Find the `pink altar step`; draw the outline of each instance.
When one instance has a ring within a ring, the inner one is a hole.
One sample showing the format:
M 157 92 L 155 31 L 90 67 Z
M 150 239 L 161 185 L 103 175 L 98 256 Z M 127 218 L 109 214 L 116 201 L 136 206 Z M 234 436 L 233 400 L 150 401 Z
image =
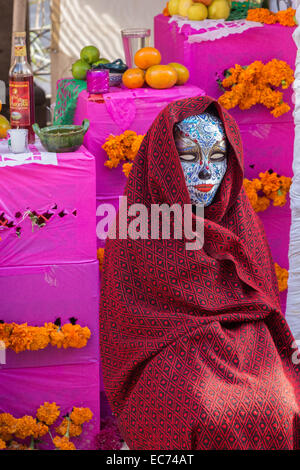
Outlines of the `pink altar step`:
M 95 438 L 99 431 L 100 425 L 99 394 L 99 364 L 95 363 L 78 364 L 74 363 L 39 367 L 0 370 L 0 413 L 11 413 L 18 419 L 26 414 L 34 416 L 39 406 L 45 402 L 55 402 L 60 406 L 61 414 L 54 428 L 59 425 L 63 417 L 67 412 L 71 412 L 73 406 L 80 407 L 89 407 L 93 413 L 93 419 L 83 425 L 83 432 L 81 436 L 71 439 L 78 449 L 86 450 L 95 449 Z M 40 447 L 45 450 L 49 449 L 49 445 L 45 444 Z M 46 443 L 51 444 L 50 449 L 54 447 L 45 435 Z
M 95 158 L 82 146 L 77 152 L 62 154 L 46 154 L 40 145 L 36 145 L 38 156 L 37 160 L 17 161 L 3 156 L 7 143 L 3 140 L 0 144 L 0 203 L 0 291 L 2 295 L 0 319 L 5 322 L 27 323 L 34 326 L 41 326 L 46 322 L 53 322 L 59 317 L 62 324 L 67 323 L 71 317 L 75 317 L 79 325 L 90 327 L 91 337 L 83 349 L 70 348 L 60 349 L 50 346 L 42 350 L 16 353 L 8 349 L 6 353 L 6 364 L 0 364 L 0 412 L 8 412 L 17 417 L 33 414 L 44 401 L 55 402 L 62 408 L 62 415 L 71 410 L 72 406 L 89 407 L 94 415 L 93 421 L 84 426 L 84 434 L 74 441 L 82 449 L 93 448 L 100 424 L 100 379 L 99 332 L 99 265 L 96 258 L 95 187 Z

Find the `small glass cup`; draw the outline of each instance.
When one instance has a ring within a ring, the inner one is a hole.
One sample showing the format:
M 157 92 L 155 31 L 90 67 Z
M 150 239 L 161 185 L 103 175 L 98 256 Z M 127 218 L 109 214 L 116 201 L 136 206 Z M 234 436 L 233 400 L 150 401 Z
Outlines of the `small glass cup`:
M 28 147 L 28 130 L 26 129 L 10 129 L 7 131 L 8 139 L 8 147 L 11 152 L 16 154 L 20 153 L 24 153 L 27 151 Z
M 90 94 L 99 94 L 108 93 L 109 91 L 109 71 L 106 69 L 92 69 L 87 71 L 87 89 Z
M 125 29 L 121 31 L 122 38 L 126 64 L 130 68 L 135 67 L 134 62 L 134 56 L 136 52 L 140 49 L 144 47 L 148 47 L 150 42 L 151 29 L 133 28 L 129 29 Z

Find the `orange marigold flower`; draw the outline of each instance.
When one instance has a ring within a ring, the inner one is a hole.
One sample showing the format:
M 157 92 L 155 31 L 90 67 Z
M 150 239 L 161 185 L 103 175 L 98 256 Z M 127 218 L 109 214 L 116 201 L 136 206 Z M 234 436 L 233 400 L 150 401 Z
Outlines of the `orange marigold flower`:
M 269 24 L 275 24 L 277 20 L 276 21 L 276 16 L 274 13 L 267 9 L 263 8 L 257 8 L 255 9 L 249 9 L 248 12 L 247 16 L 247 20 L 252 21 L 254 21 Z
M 258 197 L 257 203 L 256 204 L 254 208 L 255 212 L 262 212 L 266 210 L 270 205 L 270 201 L 267 197 L 263 196 L 264 197 Z
M 7 413 L 4 413 L 0 414 L 0 435 L 1 439 L 5 441 L 9 441 L 12 437 L 12 435 L 16 432 L 17 426 L 17 419 L 12 416 L 11 414 Z
M 42 405 L 41 405 L 37 411 L 36 416 L 38 420 L 44 423 L 49 426 L 50 426 L 56 421 L 60 414 L 60 410 L 58 405 L 54 402 L 52 403 L 46 402 Z
M 47 425 L 41 422 L 37 422 L 36 425 L 36 426 L 33 432 L 33 437 L 36 439 L 38 439 L 42 437 L 48 433 L 49 429 Z
M 220 96 L 218 100 L 221 105 L 226 109 L 230 109 L 238 105 L 240 99 L 242 95 L 242 86 L 238 83 L 231 91 L 227 91 L 221 96 Z
M 37 421 L 31 416 L 26 415 L 21 418 L 17 420 L 16 426 L 15 437 L 22 439 L 24 439 L 30 436 L 33 436 L 38 432 Z
M 272 192 L 277 191 L 280 189 L 280 182 L 276 172 L 269 173 L 271 172 L 267 171 L 263 173 L 259 173 L 262 185 L 262 189 L 266 196 L 269 196 Z
M 69 426 L 69 436 L 72 437 L 76 437 L 80 436 L 82 432 L 82 428 L 81 425 L 76 424 L 71 421 L 70 419 L 66 418 L 65 418 L 60 425 L 56 428 L 56 432 L 62 436 L 64 436 L 67 432 Z
M 110 135 L 102 147 L 107 153 L 108 159 L 104 164 L 109 168 L 114 168 L 118 166 L 121 161 L 125 160 L 126 162 L 133 161 L 138 152 L 139 149 L 144 136 L 142 135 L 137 135 L 134 131 L 128 130 L 122 134 L 117 136 Z
M 226 91 L 217 101 L 228 110 L 238 105 L 243 110 L 248 109 L 258 103 L 265 105 L 268 108 L 274 108 L 271 112 L 275 118 L 287 112 L 290 109 L 288 105 L 282 102 L 282 93 L 271 88 L 276 87 L 288 88 L 294 80 L 294 73 L 290 66 L 284 61 L 273 59 L 265 65 L 260 61 L 255 61 L 249 65 L 242 67 L 236 64 L 234 68 L 231 68 L 225 72 L 226 77 L 222 82 L 223 87 L 231 87 L 231 90 Z M 231 75 L 227 76 L 228 72 Z
M 272 199 L 274 206 L 284 206 L 286 203 L 286 195 L 289 190 L 291 183 L 291 178 L 282 176 L 278 177 L 277 173 L 267 171 L 264 173 L 259 173 L 260 179 L 255 179 L 251 181 L 245 178 L 243 184 L 245 190 L 252 206 L 255 211 L 258 212 L 266 210 L 269 206 Z M 261 190 L 266 196 L 258 196 L 258 191 Z
M 235 64 L 234 68 L 230 68 L 226 71 L 224 80 L 222 81 L 222 85 L 225 87 L 229 87 L 233 85 L 234 84 L 238 83 L 238 82 L 240 75 L 243 70 L 242 66 L 238 65 L 240 64 Z
M 31 337 L 30 350 L 34 351 L 35 350 L 45 349 L 48 345 L 50 340 L 49 336 L 49 332 L 47 328 L 43 327 L 31 327 L 30 329 L 31 333 Z
M 0 438 L 0 448 L 1 450 L 6 448 L 6 442 L 4 441 Z
M 22 352 L 20 351 L 30 350 L 30 345 L 32 340 L 31 331 L 28 327 L 27 323 L 22 324 L 18 324 L 12 323 L 13 329 L 10 338 L 10 347 L 17 353 Z
M 56 448 L 60 450 L 76 450 L 76 448 L 75 446 L 68 438 L 64 437 L 55 436 L 53 440 L 53 442 Z
M 276 59 L 273 59 L 264 66 L 263 73 L 264 78 L 270 85 L 278 87 L 278 86 L 282 86 L 282 88 L 287 88 L 294 80 L 294 72 L 290 66 L 284 61 Z
M 63 346 L 65 349 L 69 347 L 77 348 L 81 348 L 86 346 L 87 342 L 91 335 L 91 332 L 88 327 L 82 327 L 79 325 L 73 325 L 70 323 L 64 324 L 61 328 L 61 330 L 64 335 L 64 339 Z
M 57 346 L 55 347 L 59 348 L 63 347 L 64 341 L 64 335 L 61 330 L 57 327 L 55 331 L 54 329 L 51 333 L 50 331 L 50 344 L 53 346 Z
M 275 272 L 277 277 L 279 290 L 281 292 L 287 289 L 288 285 L 288 280 L 289 274 L 287 269 L 283 268 L 282 268 L 275 262 L 274 264 L 275 268 Z
M 263 91 L 261 93 L 259 102 L 268 108 L 273 108 L 279 105 L 279 104 L 282 100 L 282 93 L 278 91 L 273 90 L 269 87 L 265 87 Z
M 99 262 L 99 268 L 101 272 L 103 268 L 104 256 L 104 248 L 98 248 L 97 251 L 97 258 Z
M 291 26 L 296 26 L 297 22 L 296 24 L 295 18 L 296 10 L 290 7 L 291 8 L 289 8 L 285 10 L 279 11 L 276 13 L 276 17 L 277 21 L 282 25 L 287 26 L 293 27 Z
M 286 113 L 290 110 L 290 106 L 286 103 L 282 103 L 271 111 L 271 113 L 274 117 L 278 117 Z
M 279 178 L 280 186 L 281 190 L 287 192 L 290 190 L 290 187 L 292 183 L 292 178 L 290 177 L 280 176 Z
M 13 328 L 12 324 L 2 323 L 0 323 L 0 340 L 4 342 L 5 343 L 5 347 L 8 348 L 10 347 L 10 336 L 13 329 Z
M 93 416 L 93 415 L 92 411 L 88 408 L 82 408 L 74 407 L 70 415 L 70 418 L 72 422 L 78 425 L 82 425 L 82 424 L 91 420 Z
M 132 168 L 132 165 L 134 164 L 130 163 L 125 163 L 124 165 L 123 163 L 123 167 L 122 170 L 126 177 L 129 177 L 129 174 Z
M 278 206 L 283 207 L 286 203 L 286 193 L 280 193 L 282 194 L 278 194 L 273 198 L 273 204 L 274 206 Z

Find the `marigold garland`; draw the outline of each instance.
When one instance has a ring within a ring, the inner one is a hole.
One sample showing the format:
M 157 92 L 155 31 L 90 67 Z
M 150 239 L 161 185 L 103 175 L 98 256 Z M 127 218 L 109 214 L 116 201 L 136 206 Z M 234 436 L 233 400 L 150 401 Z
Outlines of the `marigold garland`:
M 53 440 L 53 442 L 55 446 L 58 450 L 76 450 L 75 444 L 71 442 L 67 437 L 63 437 L 55 436 Z
M 51 323 L 46 323 L 40 327 L 30 326 L 26 323 L 21 324 L 11 323 L 6 323 L 2 322 L 0 325 L 0 340 L 4 342 L 7 349 L 9 348 L 18 353 L 27 350 L 34 351 L 44 349 L 49 345 L 65 349 L 70 347 L 75 348 L 81 348 L 85 347 L 91 335 L 91 330 L 87 327 L 82 327 L 79 325 L 68 323 L 61 326 Z
M 57 434 L 64 436 L 68 431 L 70 437 L 77 437 L 81 435 L 82 431 L 82 427 L 70 421 L 69 419 L 65 418 L 62 422 L 56 429 Z
M 132 164 L 134 159 L 137 154 L 144 136 L 145 135 L 137 135 L 135 131 L 127 130 L 122 134 L 117 136 L 111 135 L 108 137 L 102 147 L 105 151 L 107 153 L 108 159 L 104 164 L 109 168 L 115 168 L 119 165 L 121 161 L 126 161 L 123 165 L 123 170 L 124 174 L 128 177 Z
M 252 21 L 259 22 L 267 24 L 273 24 L 278 23 L 284 26 L 296 26 L 295 16 L 296 10 L 290 7 L 289 9 L 279 11 L 275 13 L 265 8 L 248 9 L 247 20 Z
M 78 437 L 82 432 L 82 425 L 92 419 L 93 415 L 92 411 L 88 408 L 81 408 L 73 407 L 71 412 L 66 415 L 60 425 L 56 428 L 56 432 L 61 435 L 53 438 L 49 427 L 56 422 L 60 414 L 60 408 L 55 402 L 51 403 L 46 402 L 37 409 L 36 417 L 26 415 L 18 419 L 7 413 L 0 414 L 0 449 L 17 450 L 34 450 L 39 440 L 48 433 L 56 449 L 61 450 L 76 450 L 75 445 L 70 441 L 70 437 Z M 14 440 L 13 438 L 24 440 L 30 437 L 30 445 Z
M 218 81 L 223 90 L 226 88 L 232 88 L 220 96 L 218 100 L 222 106 L 228 109 L 238 106 L 243 110 L 248 109 L 257 104 L 262 104 L 268 108 L 272 108 L 271 113 L 274 117 L 278 117 L 290 110 L 289 104 L 283 102 L 283 93 L 272 88 L 281 86 L 282 89 L 287 89 L 294 80 L 294 73 L 290 66 L 284 61 L 274 59 L 264 65 L 261 61 L 256 61 L 248 66 L 241 66 L 238 64 L 224 72 L 225 78 Z
M 286 203 L 286 196 L 290 189 L 292 180 L 290 177 L 280 176 L 272 170 L 269 170 L 264 173 L 259 173 L 259 177 L 252 180 L 244 179 L 243 185 L 252 206 L 255 212 L 261 212 L 267 209 L 272 201 L 274 206 L 284 206 Z M 259 191 L 264 195 L 257 195 Z
M 38 420 L 44 423 L 49 426 L 51 426 L 58 418 L 60 414 L 60 408 L 55 402 L 53 403 L 46 402 L 42 405 L 41 405 L 37 411 L 36 416 Z
M 73 407 L 72 411 L 70 415 L 70 418 L 73 423 L 77 425 L 81 425 L 85 423 L 86 422 L 90 421 L 93 415 L 90 409 L 88 408 L 83 408 Z

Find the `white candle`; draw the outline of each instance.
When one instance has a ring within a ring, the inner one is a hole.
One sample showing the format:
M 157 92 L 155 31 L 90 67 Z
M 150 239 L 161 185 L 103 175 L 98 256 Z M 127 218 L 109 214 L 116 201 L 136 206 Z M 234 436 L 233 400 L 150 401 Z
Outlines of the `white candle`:
M 27 151 L 28 139 L 28 130 L 26 129 L 9 129 L 7 133 L 8 137 L 8 146 L 10 151 L 14 153 L 23 153 Z

